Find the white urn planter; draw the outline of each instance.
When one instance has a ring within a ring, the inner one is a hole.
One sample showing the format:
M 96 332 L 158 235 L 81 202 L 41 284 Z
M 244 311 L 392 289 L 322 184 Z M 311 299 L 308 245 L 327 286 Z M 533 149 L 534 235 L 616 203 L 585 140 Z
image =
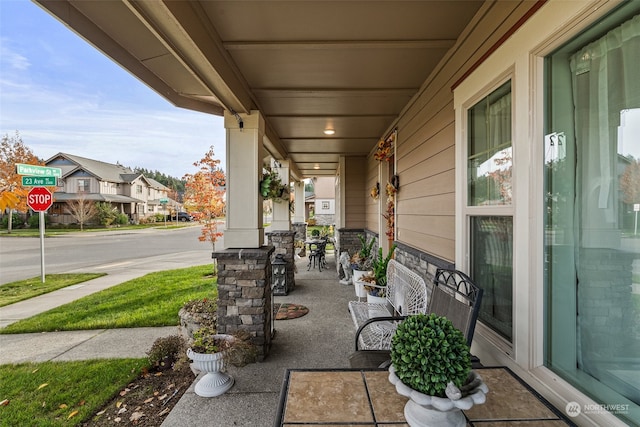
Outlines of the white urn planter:
M 367 292 L 364 288 L 365 283 L 360 280 L 362 277 L 371 273 L 370 271 L 360 270 L 353 269 L 353 273 L 352 280 L 353 281 L 356 295 L 359 298 L 363 298 L 367 296 Z
M 195 392 L 198 396 L 205 397 L 214 397 L 223 394 L 233 386 L 235 380 L 231 376 L 224 372 L 226 364 L 225 359 L 225 352 L 211 353 L 213 354 L 197 353 L 190 348 L 187 351 L 187 355 L 193 362 L 194 367 L 198 370 L 207 373 L 195 384 Z M 233 341 L 234 337 L 230 335 L 219 334 L 213 337 Z
M 466 420 L 462 410 L 467 410 L 476 404 L 481 404 L 485 402 L 488 388 L 476 371 L 471 371 L 469 383 L 477 382 L 476 386 L 469 390 L 466 395 L 456 399 L 444 398 L 423 394 L 409 387 L 402 382 L 395 373 L 394 367 L 389 367 L 389 381 L 395 386 L 398 393 L 409 398 L 404 409 L 405 418 L 410 427 L 446 426 L 461 427 L 466 426 Z

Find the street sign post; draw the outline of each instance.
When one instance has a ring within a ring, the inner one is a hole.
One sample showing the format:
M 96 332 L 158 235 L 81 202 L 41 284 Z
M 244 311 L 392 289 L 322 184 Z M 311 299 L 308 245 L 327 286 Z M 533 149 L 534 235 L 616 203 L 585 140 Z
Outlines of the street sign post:
M 42 177 L 32 176 L 21 176 L 22 186 L 31 187 L 57 186 L 57 178 L 53 176 L 46 176 Z
M 16 166 L 16 170 L 18 175 L 38 176 L 40 177 L 49 176 L 58 178 L 62 178 L 62 172 L 61 168 L 49 167 L 42 166 L 38 165 L 22 164 L 18 163 Z
M 34 187 L 29 192 L 27 196 L 27 205 L 33 210 L 39 213 L 40 246 L 41 260 L 41 282 L 45 284 L 45 261 L 44 246 L 45 224 L 44 212 L 52 205 L 53 199 L 51 192 L 46 187 Z
M 27 204 L 30 208 L 36 212 L 44 212 L 51 206 L 53 202 L 53 198 L 51 192 L 47 188 L 43 187 L 33 187 L 29 192 L 27 198 Z
M 166 211 L 166 207 L 168 203 L 168 198 L 163 198 L 165 197 L 161 198 L 160 199 L 159 201 L 162 206 L 163 206 L 164 218 L 165 227 L 166 227 L 167 217 Z

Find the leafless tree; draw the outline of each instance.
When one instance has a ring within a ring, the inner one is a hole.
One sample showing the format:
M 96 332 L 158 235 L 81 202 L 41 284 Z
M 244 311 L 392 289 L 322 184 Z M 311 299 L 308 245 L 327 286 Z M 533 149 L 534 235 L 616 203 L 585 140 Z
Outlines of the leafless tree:
M 69 200 L 67 204 L 70 214 L 79 224 L 82 231 L 85 224 L 97 215 L 97 210 L 94 201 L 87 200 L 85 193 L 79 193 L 77 200 Z

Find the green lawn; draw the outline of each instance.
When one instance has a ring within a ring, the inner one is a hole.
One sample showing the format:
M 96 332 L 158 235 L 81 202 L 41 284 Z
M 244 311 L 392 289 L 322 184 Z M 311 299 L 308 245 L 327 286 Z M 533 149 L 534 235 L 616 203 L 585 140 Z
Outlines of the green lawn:
M 0 427 L 29 426 L 75 426 L 87 421 L 93 414 L 149 366 L 148 359 L 119 359 L 115 360 L 96 360 L 72 362 L 53 362 L 0 365 Z M 198 298 L 217 298 L 217 278 L 211 275 L 213 264 L 202 266 L 152 273 L 88 296 L 50 311 L 16 323 L 0 330 L 0 333 L 34 332 L 81 329 L 178 325 L 178 311 L 187 300 Z
M 0 307 L 8 305 L 44 294 L 69 286 L 100 277 L 105 275 L 105 273 L 84 273 L 80 274 L 55 274 L 45 275 L 45 283 L 42 282 L 40 277 L 23 280 L 10 283 L 0 286 Z
M 120 390 L 140 374 L 148 365 L 147 359 L 119 359 L 117 360 L 99 360 L 72 362 L 56 362 L 32 363 L 13 365 L 0 365 L 0 412 L 0 427 L 28 426 L 46 427 L 51 426 L 76 426 L 89 418 Z
M 111 328 L 171 326 L 179 324 L 177 313 L 184 303 L 193 298 L 217 298 L 217 277 L 211 276 L 213 265 L 208 264 L 202 266 L 151 273 L 144 276 L 96 293 L 30 318 L 14 323 L 0 330 L 0 333 L 20 333 L 54 331 Z

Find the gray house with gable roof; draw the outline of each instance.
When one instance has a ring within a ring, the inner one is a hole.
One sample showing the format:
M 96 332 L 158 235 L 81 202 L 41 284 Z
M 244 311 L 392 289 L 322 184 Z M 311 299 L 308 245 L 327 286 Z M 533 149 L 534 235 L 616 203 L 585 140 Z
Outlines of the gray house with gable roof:
M 69 212 L 68 203 L 83 198 L 90 201 L 111 203 L 119 212 L 128 215 L 131 221 L 137 222 L 155 215 L 166 213 L 171 209 L 179 208 L 178 203 L 169 198 L 169 189 L 159 182 L 120 164 L 113 164 L 64 153 L 58 153 L 45 162 L 47 166 L 61 168 L 63 177 L 58 180 L 58 187 L 54 194 L 54 203 L 48 213 L 53 223 L 68 224 L 77 222 Z M 159 201 L 164 198 L 168 199 L 169 203 L 165 207 Z

